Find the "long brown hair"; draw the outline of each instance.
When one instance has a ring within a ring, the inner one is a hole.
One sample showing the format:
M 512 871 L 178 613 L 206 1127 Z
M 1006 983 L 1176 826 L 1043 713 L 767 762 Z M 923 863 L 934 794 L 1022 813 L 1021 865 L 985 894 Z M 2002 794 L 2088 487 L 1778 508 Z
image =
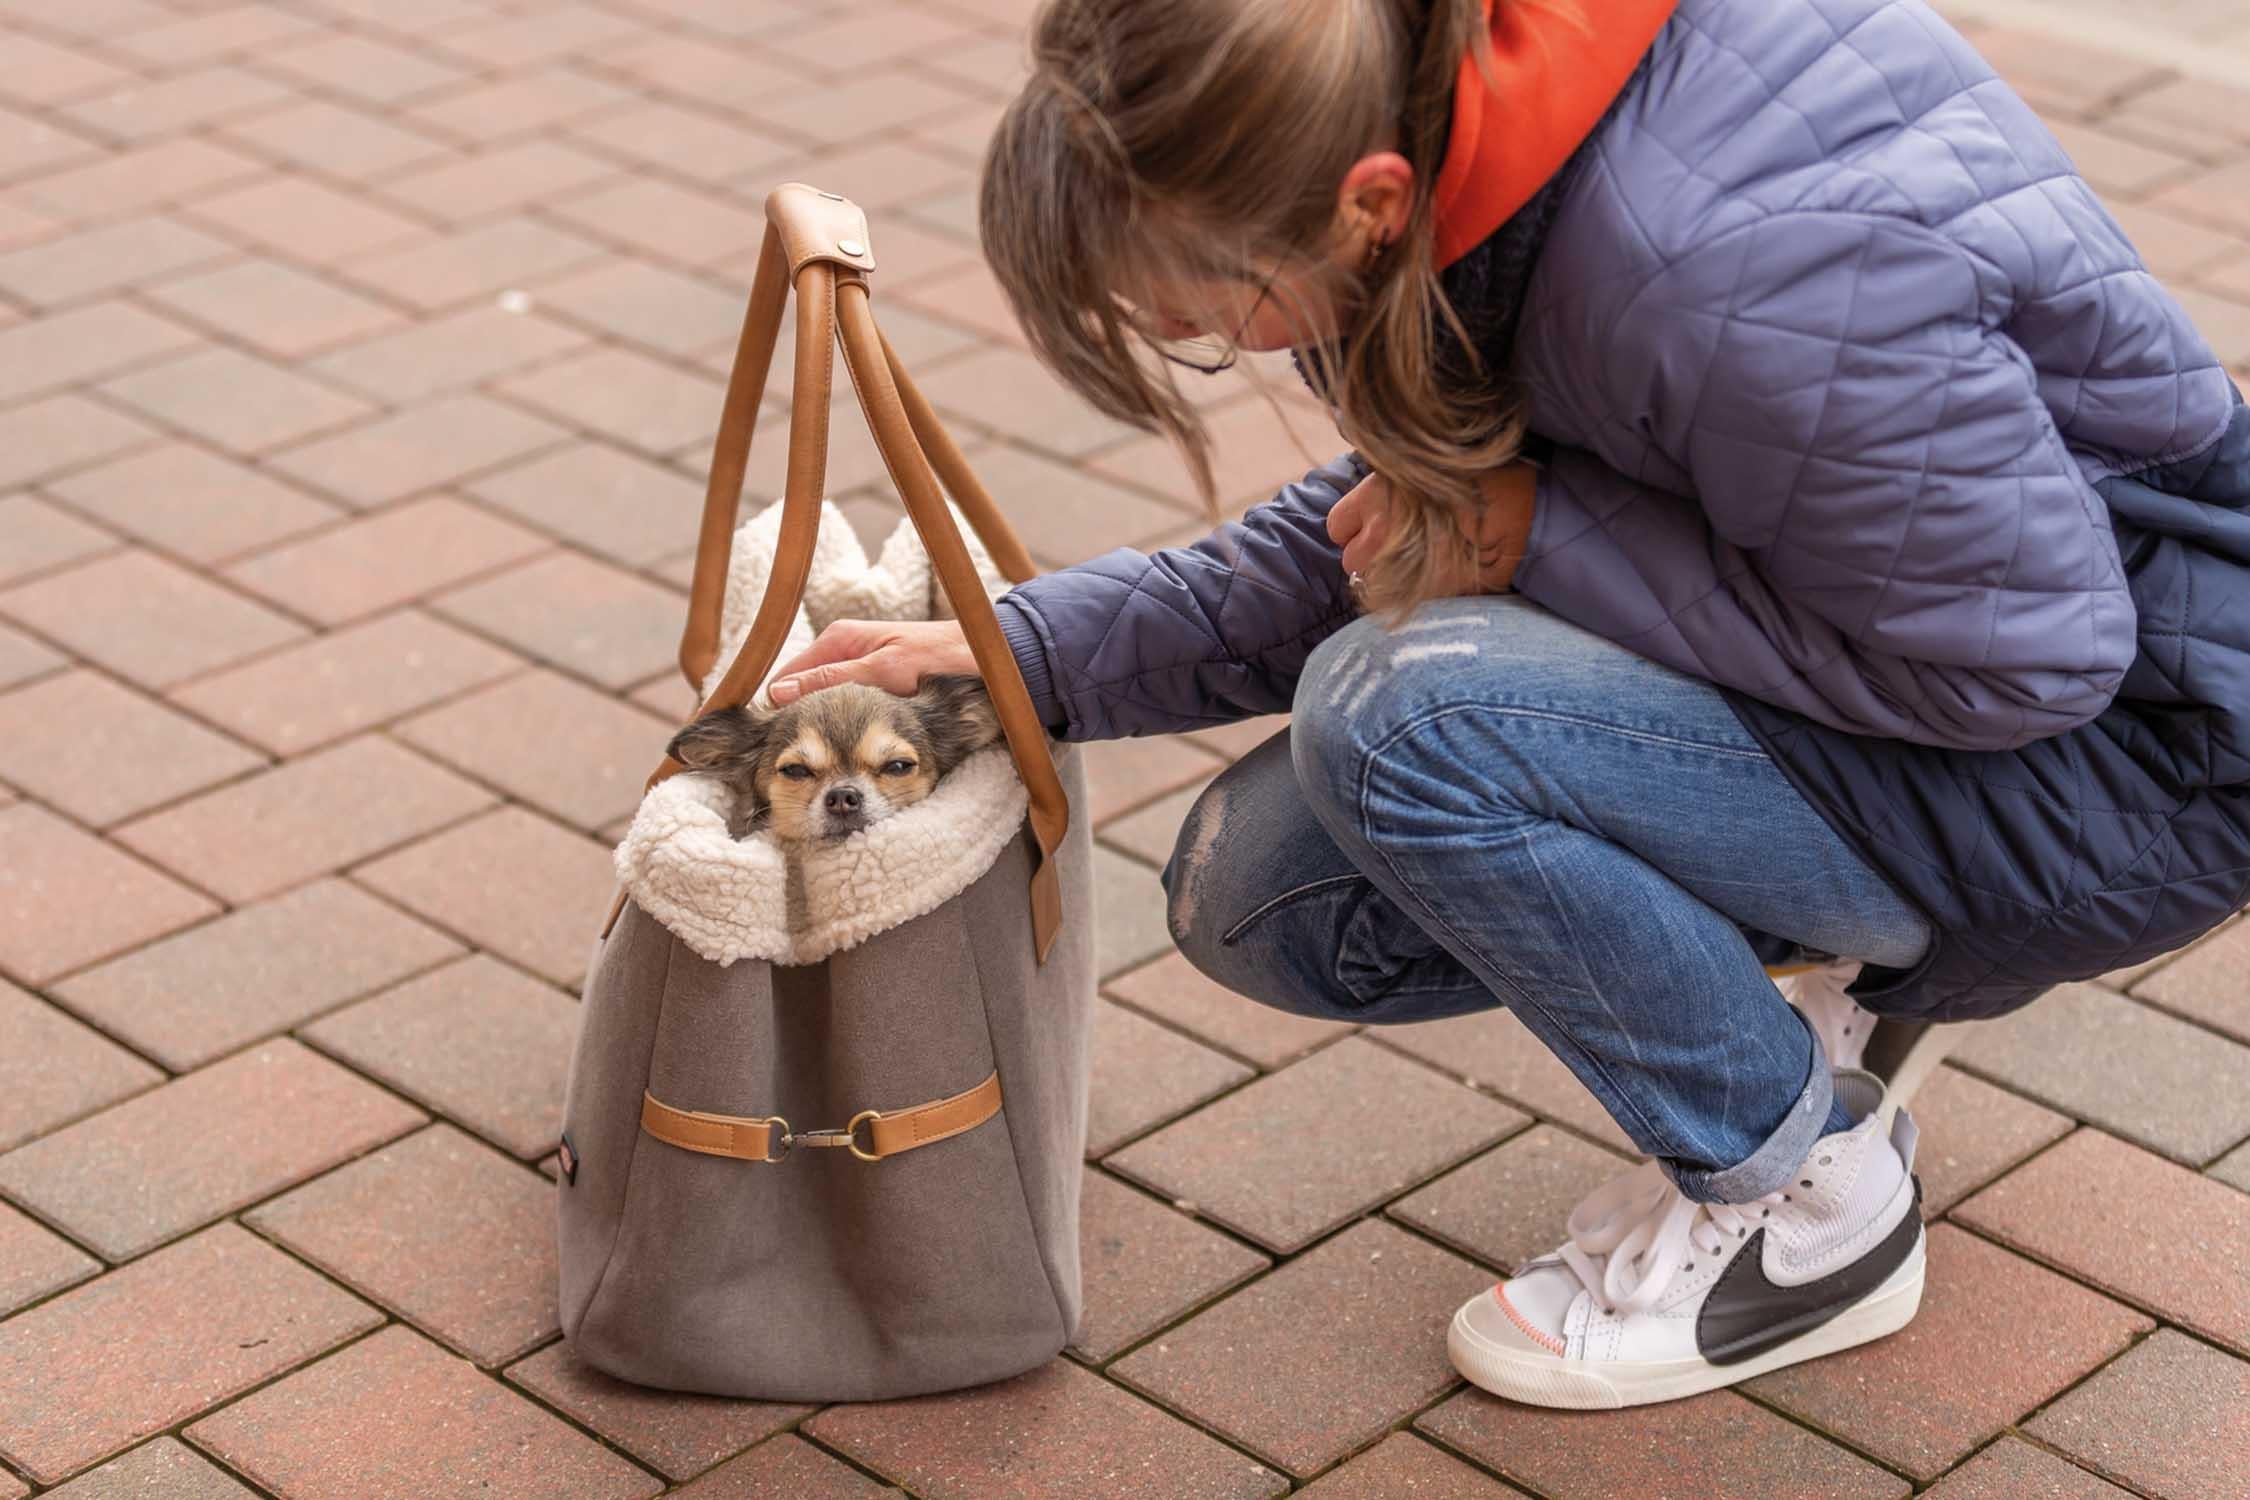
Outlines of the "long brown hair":
M 1448 563 L 1474 561 L 1460 523 L 1478 504 L 1477 477 L 1515 458 L 1523 433 L 1521 402 L 1504 373 L 1487 365 L 1444 293 L 1433 264 L 1432 194 L 1450 123 L 1454 84 L 1464 55 L 1488 57 L 1487 21 L 1479 0 L 1047 0 L 1032 23 L 1032 76 L 1004 113 L 987 152 L 979 207 L 984 252 L 1039 358 L 1094 408 L 1140 429 L 1166 432 L 1183 453 L 1206 509 L 1218 515 L 1208 436 L 1195 408 L 1121 301 L 1146 282 L 1263 281 L 1275 262 L 1315 266 L 1316 306 L 1353 309 L 1348 331 L 1283 299 L 1296 351 L 1327 398 L 1339 431 L 1393 487 L 1390 535 L 1363 574 L 1365 603 L 1401 615 L 1434 593 Z M 1338 189 L 1354 161 L 1388 146 L 1414 166 L 1414 196 L 1407 227 L 1357 278 L 1335 267 Z

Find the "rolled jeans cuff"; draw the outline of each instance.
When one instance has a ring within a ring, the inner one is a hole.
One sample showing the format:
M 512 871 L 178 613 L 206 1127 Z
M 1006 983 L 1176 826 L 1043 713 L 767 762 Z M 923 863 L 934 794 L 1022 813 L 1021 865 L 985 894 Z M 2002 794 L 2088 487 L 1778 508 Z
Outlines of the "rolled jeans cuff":
M 1735 1204 L 1751 1202 L 1787 1185 L 1810 1154 L 1811 1147 L 1823 1134 L 1833 1099 L 1833 1078 L 1825 1053 L 1816 1036 L 1811 1043 L 1811 1066 L 1806 1083 L 1783 1121 L 1748 1158 L 1730 1167 L 1714 1170 L 1680 1167 L 1668 1159 L 1658 1158 L 1660 1168 L 1688 1199 L 1701 1202 Z

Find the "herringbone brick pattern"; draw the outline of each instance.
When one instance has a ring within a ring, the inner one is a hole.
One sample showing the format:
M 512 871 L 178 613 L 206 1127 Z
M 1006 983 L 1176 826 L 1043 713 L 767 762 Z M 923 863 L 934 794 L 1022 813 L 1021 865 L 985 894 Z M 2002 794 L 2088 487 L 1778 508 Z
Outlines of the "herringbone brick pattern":
M 1924 1096 L 1934 1290 L 1918 1323 L 1886 1343 L 1673 1407 L 1581 1417 L 1507 1407 L 1464 1385 L 1444 1360 L 1443 1323 L 1459 1300 L 1555 1239 L 1566 1205 L 1624 1163 L 1617 1129 L 1506 1013 L 1402 1030 L 1319 1024 L 1263 1009 L 1205 982 L 1170 952 L 1155 875 L 1197 790 L 1280 722 L 1093 747 L 1104 973 L 1084 1208 L 1088 1320 L 1068 1355 L 1021 1379 L 923 1401 L 807 1408 L 642 1391 L 577 1366 L 555 1328 L 551 1158 L 585 952 L 611 888 L 606 853 L 684 696 L 671 665 L 706 450 L 770 186 L 797 177 L 856 197 L 872 213 L 883 324 L 1046 565 L 1205 531 L 1169 452 L 1079 406 L 1030 359 L 976 253 L 973 196 L 981 143 L 1022 70 L 1019 0 L 0 0 L 0 1494 L 190 1496 L 1102 1496 L 2105 1495 L 2209 1496 L 2250 1491 L 2250 948 L 2237 928 L 2166 964 L 2070 991 L 1979 1037 Z M 2033 32 L 1983 29 L 1978 40 L 2035 101 L 2230 361 L 2250 367 L 2250 93 Z M 1338 446 L 1302 395 L 1230 377 L 1210 388 L 1229 507 L 1255 502 Z M 839 425 L 835 496 L 870 531 L 896 512 L 871 445 Z M 2142 19 L 2230 47 L 2238 6 L 2165 0 Z M 750 483 L 770 493 L 780 445 L 766 443 Z

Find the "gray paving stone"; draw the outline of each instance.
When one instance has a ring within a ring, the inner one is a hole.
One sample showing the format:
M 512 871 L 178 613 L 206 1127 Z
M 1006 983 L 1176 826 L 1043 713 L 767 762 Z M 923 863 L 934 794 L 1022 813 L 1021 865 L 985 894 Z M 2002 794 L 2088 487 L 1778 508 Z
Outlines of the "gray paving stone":
M 0 1204 L 0 1317 L 103 1271 L 103 1263 L 28 1216 Z
M 299 1033 L 305 1039 L 523 1158 L 552 1150 L 559 1132 L 565 1076 L 579 1017 L 578 1001 L 480 952 L 439 968 L 322 1018 Z
M 1112 819 L 1101 828 L 1098 837 L 1160 868 L 1173 852 L 1183 821 L 1209 783 L 1198 782 L 1172 792 L 1128 814 Z
M 1173 943 L 1166 919 L 1164 894 L 1155 869 L 1096 842 L 1093 848 L 1097 975 L 1106 979 L 1173 949 Z
M 1934 1218 L 2017 1163 L 2071 1131 L 2074 1123 L 2067 1117 L 1953 1067 L 1944 1065 L 1923 1085 L 1910 1110 L 1921 1132 L 1914 1169 L 1923 1182 L 1923 1216 Z
M 1104 1164 L 1171 1197 L 1192 1201 L 1201 1213 L 1279 1253 L 1293 1252 L 1332 1228 L 1526 1125 L 1522 1113 L 1357 1037 L 1349 1037 L 1175 1122 L 1106 1158 Z
M 1102 1157 L 1126 1140 L 1255 1076 L 1255 1070 L 1110 1001 L 1097 999 L 1091 1048 L 1092 1071 L 1086 1156 Z
M 2166 1500 L 2201 1500 L 2205 1497 L 2243 1493 L 2250 1484 L 2250 1363 L 2228 1356 L 2169 1328 L 2160 1330 L 2026 1424 L 2026 1431 L 2099 1473 Z
M 57 1000 L 147 1052 L 174 1072 L 186 1072 L 222 1054 L 455 956 L 462 950 L 450 938 L 343 881 L 323 878 L 272 900 L 252 905 L 66 979 L 53 987 Z
M 47 1493 L 49 1500 L 256 1500 L 256 1493 L 168 1434 L 144 1444 Z
M 1563 1123 L 1621 1152 L 1637 1154 L 1632 1142 L 1575 1075 L 1510 1012 L 1498 1005 L 1491 1010 L 1443 1020 L 1371 1028 L 1368 1034 L 1386 1045 L 1397 1047 L 1475 1086 L 1493 1091 L 1547 1119 Z
M 1319 1045 L 1358 1028 L 1349 1023 L 1320 1020 L 1265 1005 L 1223 987 L 1193 967 L 1184 955 L 1175 951 L 1108 981 L 1106 991 L 1131 1007 L 1168 1022 L 1267 1071 L 1281 1067 Z
M 0 1050 L 0 1153 L 34 1136 L 164 1080 L 163 1071 L 51 1004 L 0 979 L 0 1036 L 8 1040 Z
M 1491 1286 L 1489 1271 L 1378 1219 L 1353 1224 L 1308 1252 L 1122 1358 L 1111 1372 L 1301 1478 L 1368 1443 L 1460 1382 L 1445 1353 L 1445 1327 L 1460 1303 Z
M 2250 1042 L 2250 925 L 2235 922 L 2132 986 L 2132 995 L 2223 1032 L 2241 1041 Z
M 2130 1500 L 2130 1494 L 2050 1453 L 2016 1437 L 2005 1436 L 1956 1469 L 1926 1494 L 1936 1500 L 2019 1500 L 2030 1495 L 2042 1500 Z
M 1081 1189 L 1081 1256 L 1085 1287 L 1085 1310 L 1070 1348 L 1083 1358 L 1099 1363 L 1194 1306 L 1214 1298 L 1273 1265 L 1273 1260 L 1089 1165 Z
M 2005 1085 L 2180 1161 L 2199 1167 L 2250 1135 L 2250 1048 L 2091 985 L 2060 987 L 2007 1017 L 1972 1029 L 1955 1054 L 1956 1061 Z
M 1631 1168 L 1633 1161 L 1551 1126 L 1541 1125 L 1516 1136 L 1389 1206 L 1387 1215 L 1509 1272 L 1562 1243 L 1570 1210 L 1590 1191 Z

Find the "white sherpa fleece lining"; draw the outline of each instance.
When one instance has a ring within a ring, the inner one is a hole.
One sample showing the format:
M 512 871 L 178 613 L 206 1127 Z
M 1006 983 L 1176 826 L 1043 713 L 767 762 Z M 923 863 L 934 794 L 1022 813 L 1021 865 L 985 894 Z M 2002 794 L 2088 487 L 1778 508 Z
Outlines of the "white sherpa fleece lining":
M 967 756 L 924 800 L 844 839 L 796 848 L 763 831 L 737 841 L 727 830 L 733 795 L 711 775 L 680 772 L 648 792 L 615 855 L 615 870 L 634 901 L 700 955 L 723 966 L 745 957 L 792 965 L 814 962 L 936 908 L 982 875 L 1019 831 L 1028 810 L 1028 794 L 1004 743 Z M 913 620 L 954 617 L 918 535 L 903 515 L 871 563 L 846 517 L 826 499 L 804 598 L 775 666 L 810 646 L 818 631 L 836 619 Z M 722 611 L 720 652 L 701 690 L 708 697 L 741 647 L 773 569 L 783 506 L 775 501 L 754 514 L 735 535 Z M 989 597 L 1010 587 L 959 512 L 948 503 Z M 770 669 L 752 700 L 770 709 Z

